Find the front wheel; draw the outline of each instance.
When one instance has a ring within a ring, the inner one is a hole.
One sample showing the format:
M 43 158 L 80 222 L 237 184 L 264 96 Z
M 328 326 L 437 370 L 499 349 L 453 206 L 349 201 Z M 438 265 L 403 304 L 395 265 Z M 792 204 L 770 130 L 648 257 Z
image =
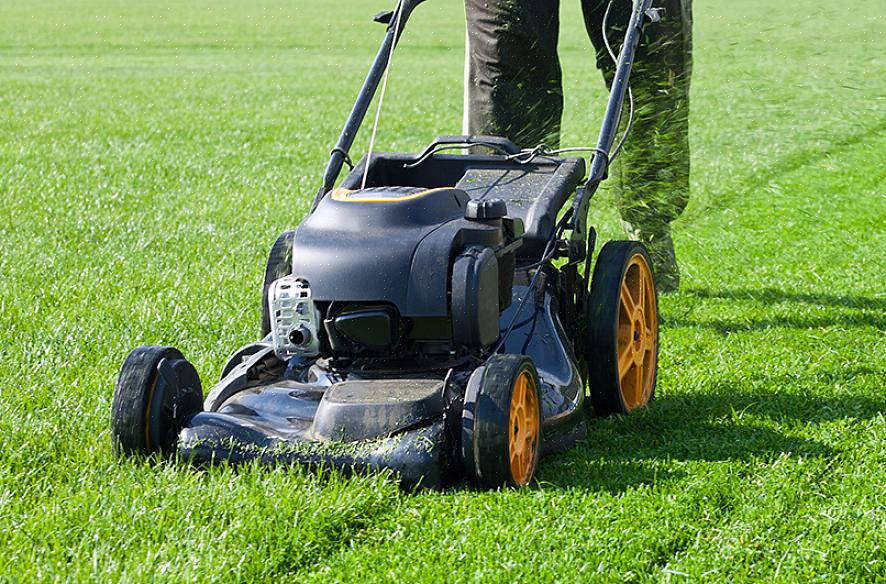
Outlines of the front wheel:
M 541 417 L 538 375 L 531 359 L 525 356 L 495 354 L 486 363 L 475 371 L 468 383 L 462 417 L 462 458 L 467 476 L 481 488 L 520 487 L 529 484 L 537 469 L 541 448 Z
M 194 415 L 202 410 L 202 390 L 199 377 L 193 366 L 185 359 L 180 351 L 172 347 L 152 346 L 142 346 L 133 350 L 123 363 L 115 388 L 112 403 L 112 433 L 115 449 L 119 454 L 134 455 L 146 455 L 156 452 L 168 454 L 174 450 L 180 431 Z
M 657 377 L 659 338 L 659 326 L 656 290 L 649 256 L 643 244 L 632 241 L 611 241 L 602 248 L 594 270 L 588 306 L 589 323 L 585 348 L 589 377 L 588 381 L 594 410 L 598 416 L 626 413 L 647 405 L 653 396 Z

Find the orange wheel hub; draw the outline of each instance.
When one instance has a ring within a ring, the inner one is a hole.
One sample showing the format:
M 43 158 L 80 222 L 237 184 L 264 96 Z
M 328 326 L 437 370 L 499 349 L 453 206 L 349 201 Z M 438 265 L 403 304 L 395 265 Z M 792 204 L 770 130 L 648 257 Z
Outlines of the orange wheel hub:
M 649 402 L 654 385 L 657 362 L 657 307 L 652 272 L 648 262 L 642 254 L 635 254 L 630 259 L 621 284 L 617 342 L 619 387 L 624 402 L 628 410 L 643 406 Z
M 509 418 L 509 451 L 511 471 L 514 482 L 519 486 L 526 485 L 532 478 L 537 460 L 537 452 L 539 445 L 540 419 L 537 388 L 533 379 L 529 372 L 523 371 L 519 375 L 514 386 L 511 400 Z

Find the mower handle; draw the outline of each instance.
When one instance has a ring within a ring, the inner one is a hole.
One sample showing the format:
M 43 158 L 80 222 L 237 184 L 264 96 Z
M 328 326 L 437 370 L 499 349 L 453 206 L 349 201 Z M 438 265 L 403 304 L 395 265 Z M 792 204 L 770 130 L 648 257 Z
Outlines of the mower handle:
M 423 0 L 399 0 L 392 13 L 378 15 L 375 20 L 387 25 L 385 36 L 335 146 L 331 152 L 331 156 L 325 171 L 323 185 L 317 192 L 311 209 L 312 213 L 327 192 L 332 190 L 345 162 L 350 163 L 349 152 L 382 79 L 389 62 L 393 50 L 397 44 L 408 20 L 414 10 Z
M 622 107 L 627 90 L 635 54 L 644 26 L 649 22 L 657 20 L 658 14 L 651 10 L 653 0 L 633 0 L 633 11 L 623 42 L 616 69 L 589 174 L 585 187 L 579 191 L 574 199 L 568 228 L 573 229 L 573 237 L 583 237 L 586 233 L 586 224 L 589 201 L 608 174 L 609 156 L 618 128 Z M 331 191 L 345 163 L 350 163 L 349 152 L 387 67 L 393 50 L 396 46 L 408 20 L 414 10 L 423 0 L 399 0 L 390 16 L 376 18 L 387 25 L 386 33 L 378 52 L 337 142 L 325 171 L 323 185 L 317 192 L 311 209 L 312 213 L 324 196 Z
M 492 147 L 506 154 L 513 155 L 520 154 L 521 150 L 515 143 L 504 137 L 488 135 L 445 135 L 437 138 L 418 155 L 417 159 L 424 158 L 433 152 L 438 146 L 455 145 L 462 145 L 469 146 L 474 145 Z
M 573 201 L 572 212 L 567 228 L 573 229 L 573 239 L 584 239 L 587 234 L 587 218 L 589 203 L 602 181 L 607 178 L 610 162 L 610 155 L 617 133 L 623 104 L 628 88 L 633 64 L 640 39 L 646 24 L 659 21 L 660 13 L 652 7 L 653 0 L 633 0 L 633 9 L 617 62 L 615 74 L 611 87 L 598 139 L 591 162 L 588 178 L 584 187 L 578 191 Z
M 396 11 L 398 9 L 402 11 L 400 27 L 401 33 L 405 23 L 411 15 L 412 11 L 416 8 L 418 4 L 422 3 L 425 0 L 400 0 L 397 8 L 394 13 L 396 16 Z

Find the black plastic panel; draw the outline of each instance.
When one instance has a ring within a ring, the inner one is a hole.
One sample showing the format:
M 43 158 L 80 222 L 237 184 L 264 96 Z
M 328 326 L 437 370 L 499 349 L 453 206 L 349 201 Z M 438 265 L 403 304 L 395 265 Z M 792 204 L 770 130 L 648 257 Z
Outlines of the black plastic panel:
M 526 232 L 523 247 L 517 252 L 520 257 L 535 258 L 542 253 L 556 223 L 558 214 L 583 180 L 586 168 L 582 158 L 556 158 L 540 157 L 529 164 L 521 164 L 504 156 L 435 154 L 417 166 L 408 166 L 416 160 L 416 154 L 394 153 L 375 153 L 372 158 L 366 186 L 408 186 L 425 188 L 456 187 L 464 191 L 473 199 L 499 198 L 507 203 L 509 217 L 522 218 Z M 359 188 L 363 179 L 365 164 L 364 158 L 344 180 L 340 186 L 351 189 Z
M 433 417 L 443 415 L 442 381 L 433 379 L 404 379 L 393 382 L 386 380 L 356 380 L 335 384 L 326 391 L 321 401 L 314 420 L 312 434 L 319 439 L 350 442 L 372 439 L 387 436 L 409 427 L 417 425 Z
M 462 191 L 446 189 L 413 199 L 394 202 L 346 202 L 327 196 L 296 230 L 293 247 L 293 275 L 308 280 L 314 301 L 363 302 L 385 302 L 393 304 L 403 317 L 420 316 L 447 316 L 448 271 L 453 235 L 444 238 L 431 252 L 435 257 L 425 257 L 415 249 L 431 234 L 452 223 L 471 227 L 462 217 L 468 198 Z
M 489 346 L 497 340 L 499 335 L 499 279 L 498 262 L 493 252 L 488 248 L 471 247 L 455 259 L 453 267 L 452 284 L 452 310 L 453 340 L 456 345 L 479 348 Z

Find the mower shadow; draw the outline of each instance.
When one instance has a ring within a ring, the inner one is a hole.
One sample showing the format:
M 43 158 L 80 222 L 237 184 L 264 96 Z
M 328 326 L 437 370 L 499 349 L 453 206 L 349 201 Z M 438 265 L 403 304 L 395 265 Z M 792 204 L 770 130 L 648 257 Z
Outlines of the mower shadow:
M 664 327 L 684 327 L 708 329 L 723 335 L 739 332 L 757 331 L 775 328 L 789 328 L 798 329 L 836 326 L 849 327 L 872 327 L 886 330 L 886 299 L 862 296 L 836 295 L 824 293 L 792 293 L 773 288 L 755 289 L 731 289 L 716 291 L 695 288 L 685 291 L 685 296 L 703 299 L 715 299 L 762 302 L 775 304 L 785 302 L 806 304 L 812 306 L 823 306 L 841 309 L 838 313 L 824 316 L 780 316 L 751 319 L 747 321 L 728 319 L 701 320 L 689 318 L 685 316 L 663 316 L 662 323 Z M 847 311 L 842 309 L 854 309 L 853 311 Z
M 773 460 L 784 455 L 808 457 L 830 456 L 836 453 L 829 445 L 799 435 L 803 425 L 848 419 L 868 419 L 886 411 L 886 399 L 852 395 L 828 397 L 781 390 L 776 388 L 807 386 L 812 380 L 785 379 L 781 377 L 760 376 L 752 381 L 753 385 L 773 388 L 772 393 L 750 392 L 737 387 L 747 387 L 748 380 L 715 382 L 702 392 L 656 398 L 648 408 L 625 416 L 589 420 L 587 439 L 576 448 L 545 460 L 540 466 L 539 481 L 542 486 L 620 492 L 631 487 L 680 480 L 687 473 L 674 468 L 673 461 L 744 462 Z M 876 372 L 865 368 L 834 373 L 834 381 Z M 814 380 L 822 382 L 820 373 Z
M 871 327 L 886 330 L 886 316 L 878 316 L 871 314 L 842 314 L 825 317 L 779 317 L 755 319 L 747 322 L 720 320 L 697 320 L 681 318 L 669 318 L 662 321 L 664 325 L 675 328 L 680 327 L 712 330 L 722 336 L 740 332 L 762 331 L 781 328 L 798 329 L 814 329 L 838 326 L 845 327 Z
M 773 302 L 790 302 L 879 311 L 886 312 L 886 298 L 874 298 L 863 296 L 836 295 L 825 293 L 793 293 L 769 287 L 758 289 L 729 289 L 716 291 L 700 288 L 687 289 L 683 294 L 687 296 L 710 299 L 747 300 Z

